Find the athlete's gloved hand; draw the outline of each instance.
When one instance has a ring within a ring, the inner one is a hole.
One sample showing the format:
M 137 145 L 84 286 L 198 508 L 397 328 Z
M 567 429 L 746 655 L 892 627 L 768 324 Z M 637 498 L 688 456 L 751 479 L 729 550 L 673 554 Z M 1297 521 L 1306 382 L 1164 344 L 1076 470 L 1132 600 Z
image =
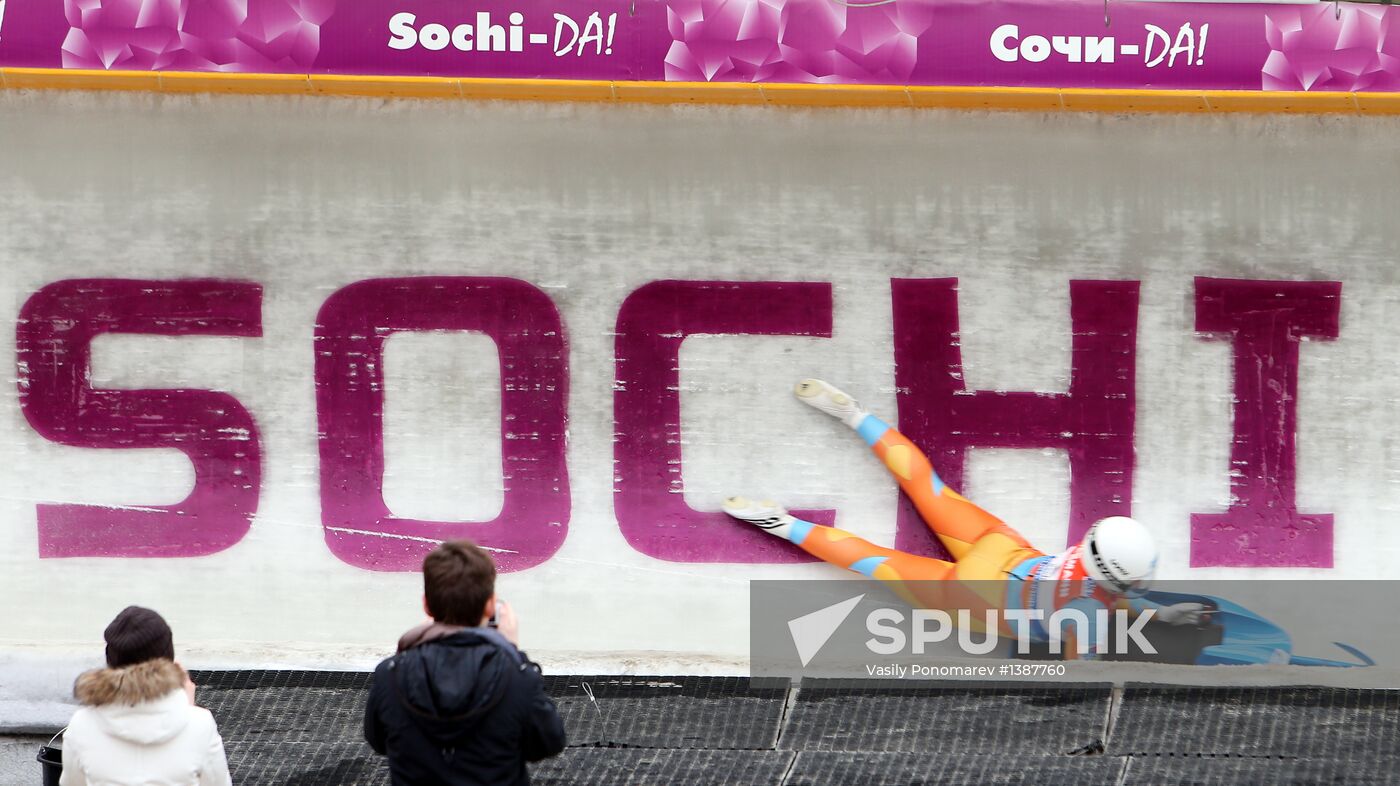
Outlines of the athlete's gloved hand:
M 1160 608 L 1156 610 L 1156 618 L 1172 625 L 1198 625 L 1204 619 L 1207 606 L 1203 604 L 1192 602 L 1183 602 Z

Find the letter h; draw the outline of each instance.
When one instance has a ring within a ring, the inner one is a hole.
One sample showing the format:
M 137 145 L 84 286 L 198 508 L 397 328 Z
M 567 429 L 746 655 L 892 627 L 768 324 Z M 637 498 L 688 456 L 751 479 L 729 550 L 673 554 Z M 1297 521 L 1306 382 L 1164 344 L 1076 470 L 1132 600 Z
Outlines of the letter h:
M 1071 477 L 1068 542 L 1075 542 L 1094 521 L 1108 515 L 1128 515 L 1131 509 L 1134 463 L 1135 371 L 1139 284 L 1135 281 L 1070 281 L 1072 366 L 1067 393 L 966 390 L 960 348 L 956 278 L 937 279 L 896 279 L 892 281 L 897 399 L 900 431 L 926 451 L 940 476 L 953 489 L 962 487 L 967 449 L 977 447 L 1027 448 L 1058 447 L 1068 451 Z M 911 503 L 901 499 L 896 548 L 937 557 L 946 553 L 920 520 Z

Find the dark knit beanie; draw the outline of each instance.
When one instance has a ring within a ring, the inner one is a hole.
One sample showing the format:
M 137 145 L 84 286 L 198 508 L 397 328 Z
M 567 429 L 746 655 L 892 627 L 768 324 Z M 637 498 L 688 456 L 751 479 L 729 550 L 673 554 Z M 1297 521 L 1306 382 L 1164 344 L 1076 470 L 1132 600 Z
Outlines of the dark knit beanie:
M 163 618 L 155 611 L 137 606 L 130 606 L 120 612 L 103 633 L 106 644 L 106 658 L 109 668 L 119 668 L 158 658 L 174 659 L 173 637 L 171 629 Z

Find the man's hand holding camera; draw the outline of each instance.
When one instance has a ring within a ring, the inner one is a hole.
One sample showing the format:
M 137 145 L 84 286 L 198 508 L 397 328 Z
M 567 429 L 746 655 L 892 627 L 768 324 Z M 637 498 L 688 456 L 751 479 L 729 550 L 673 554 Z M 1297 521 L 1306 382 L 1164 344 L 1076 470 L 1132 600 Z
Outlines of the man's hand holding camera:
M 519 646 L 519 632 L 518 619 L 511 605 L 499 598 L 493 600 L 494 612 L 483 621 L 483 625 L 493 627 L 505 638 L 514 645 Z

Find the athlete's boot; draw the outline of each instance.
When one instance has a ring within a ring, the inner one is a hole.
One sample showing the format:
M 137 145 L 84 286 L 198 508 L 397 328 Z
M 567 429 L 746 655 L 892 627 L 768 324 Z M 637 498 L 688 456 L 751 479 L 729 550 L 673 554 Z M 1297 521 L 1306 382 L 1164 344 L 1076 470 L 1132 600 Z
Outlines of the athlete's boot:
M 722 504 L 723 511 L 730 516 L 758 527 L 774 535 L 786 538 L 795 519 L 780 505 L 771 501 L 755 501 L 736 496 L 726 499 Z
M 831 416 L 840 420 L 853 429 L 857 428 L 867 413 L 854 398 L 826 382 L 818 379 L 804 379 L 795 386 L 794 393 L 800 401 Z

